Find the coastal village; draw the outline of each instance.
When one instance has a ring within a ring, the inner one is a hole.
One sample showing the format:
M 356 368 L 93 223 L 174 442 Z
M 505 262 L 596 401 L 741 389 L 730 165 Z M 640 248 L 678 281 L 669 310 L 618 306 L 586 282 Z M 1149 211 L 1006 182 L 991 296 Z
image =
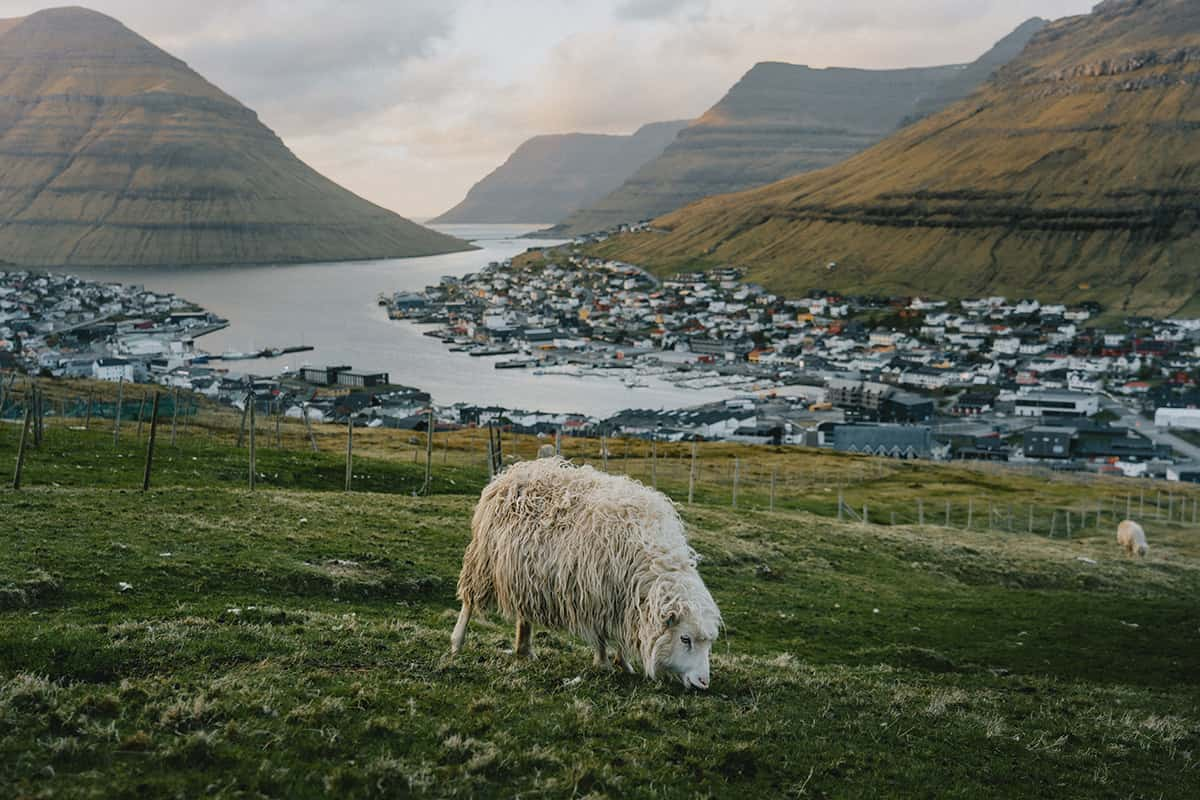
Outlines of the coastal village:
M 50 376 L 153 383 L 195 392 L 239 409 L 252 397 L 263 412 L 322 422 L 424 430 L 432 408 L 439 430 L 493 424 L 542 435 L 621 435 L 666 441 L 709 440 L 817 447 L 898 458 L 985 460 L 1187 481 L 1200 480 L 1200 368 L 1200 321 L 1129 318 L 1096 326 L 1099 305 L 1073 307 L 994 297 L 950 303 L 909 297 L 844 296 L 822 291 L 788 299 L 747 281 L 735 267 L 659 279 L 633 266 L 554 252 L 553 259 L 496 262 L 469 276 L 444 278 L 421 293 L 399 293 L 382 299 L 391 317 L 424 326 L 459 358 L 488 358 L 497 369 L 525 370 L 534 384 L 541 374 L 561 374 L 637 388 L 658 380 L 687 389 L 722 389 L 729 399 L 683 410 L 628 409 L 608 418 L 439 402 L 418 387 L 393 385 L 387 372 L 342 365 L 310 366 L 286 375 L 263 376 L 238 368 L 244 354 L 209 355 L 196 346 L 197 339 L 227 325 L 224 320 L 173 295 L 29 272 L 0 273 L 0 368 Z

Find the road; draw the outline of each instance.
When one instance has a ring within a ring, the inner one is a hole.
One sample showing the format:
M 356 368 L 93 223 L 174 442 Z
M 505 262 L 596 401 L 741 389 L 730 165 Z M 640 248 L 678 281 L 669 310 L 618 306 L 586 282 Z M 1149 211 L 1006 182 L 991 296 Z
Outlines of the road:
M 1135 430 L 1157 444 L 1170 446 L 1185 459 L 1196 462 L 1200 462 L 1200 447 L 1195 446 L 1166 430 L 1156 427 L 1152 421 L 1118 402 L 1111 400 L 1105 400 L 1102 407 L 1118 416 L 1120 424 Z

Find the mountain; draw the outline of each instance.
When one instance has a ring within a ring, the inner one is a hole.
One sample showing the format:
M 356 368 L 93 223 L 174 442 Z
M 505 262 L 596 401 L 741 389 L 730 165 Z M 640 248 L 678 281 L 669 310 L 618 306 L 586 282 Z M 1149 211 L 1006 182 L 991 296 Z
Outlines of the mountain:
M 615 228 L 619 224 L 654 218 L 706 197 L 764 185 L 795 175 L 834 165 L 880 141 L 906 121 L 932 112 L 968 95 L 999 66 L 1011 59 L 1046 21 L 1035 19 L 1024 24 L 974 64 L 898 70 L 820 69 L 781 63 L 761 63 L 752 68 L 717 105 L 683 131 L 661 156 L 642 167 L 614 193 L 574 214 L 551 232 L 555 235 L 577 235 Z
M 0 22 L 0 260 L 23 266 L 172 265 L 296 262 L 414 256 L 470 249 L 468 244 L 416 225 L 349 192 L 306 166 L 247 108 L 176 59 L 107 16 L 81 8 L 59 8 Z
M 664 122 L 646 125 L 630 136 L 583 134 L 538 136 L 522 144 L 505 163 L 474 186 L 462 202 L 433 221 L 439 223 L 551 223 L 560 221 L 572 212 L 597 201 L 618 187 L 642 165 L 660 155 L 688 122 Z
M 974 62 L 956 71 L 930 94 L 917 100 L 913 113 L 903 123 L 910 124 L 938 112 L 952 104 L 969 96 L 979 88 L 998 70 L 1020 55 L 1031 39 L 1050 23 L 1047 19 L 1031 18 L 997 43 L 986 53 Z
M 1021 56 L 1004 68 L 976 95 L 903 131 L 842 165 L 744 193 L 708 199 L 657 221 L 667 233 L 626 237 L 606 245 L 604 253 L 663 268 L 731 262 L 749 267 L 751 276 L 785 292 L 820 287 L 958 296 L 994 293 L 1050 299 L 1095 300 L 1119 309 L 1164 315 L 1198 307 L 1200 240 L 1200 4 L 1192 0 L 1108 0 L 1086 15 L 1059 20 L 1034 37 Z

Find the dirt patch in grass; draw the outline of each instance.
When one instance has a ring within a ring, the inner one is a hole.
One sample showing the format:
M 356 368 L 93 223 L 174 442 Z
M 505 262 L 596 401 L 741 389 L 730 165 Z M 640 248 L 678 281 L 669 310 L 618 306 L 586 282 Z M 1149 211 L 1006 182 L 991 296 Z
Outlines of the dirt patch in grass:
M 33 569 L 24 577 L 10 580 L 0 577 L 0 611 L 42 607 L 57 601 L 62 596 L 62 579 L 40 569 Z

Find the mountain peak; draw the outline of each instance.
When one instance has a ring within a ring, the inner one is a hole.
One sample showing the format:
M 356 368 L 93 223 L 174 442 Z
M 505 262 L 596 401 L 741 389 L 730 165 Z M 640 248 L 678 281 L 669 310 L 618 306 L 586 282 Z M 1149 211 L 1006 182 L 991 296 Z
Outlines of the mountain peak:
M 175 58 L 109 16 L 81 7 L 52 8 L 0 24 L 0 259 L 23 266 L 166 265 L 323 261 L 410 256 L 465 249 L 466 244 L 423 228 L 354 195 L 308 168 L 248 109 Z
M 1125 0 L 1102 3 L 1090 14 L 1060 19 L 1035 34 L 1021 54 L 972 96 L 906 128 L 843 164 L 741 194 L 712 197 L 656 221 L 659 234 L 615 239 L 601 254 L 653 267 L 733 263 L 747 268 L 752 278 L 783 292 L 821 288 L 959 296 L 1002 294 L 1079 302 L 1089 300 L 1134 313 L 1195 313 L 1200 307 L 1195 265 L 1200 257 L 1200 219 L 1193 199 L 1200 193 L 1200 4 L 1194 0 Z

